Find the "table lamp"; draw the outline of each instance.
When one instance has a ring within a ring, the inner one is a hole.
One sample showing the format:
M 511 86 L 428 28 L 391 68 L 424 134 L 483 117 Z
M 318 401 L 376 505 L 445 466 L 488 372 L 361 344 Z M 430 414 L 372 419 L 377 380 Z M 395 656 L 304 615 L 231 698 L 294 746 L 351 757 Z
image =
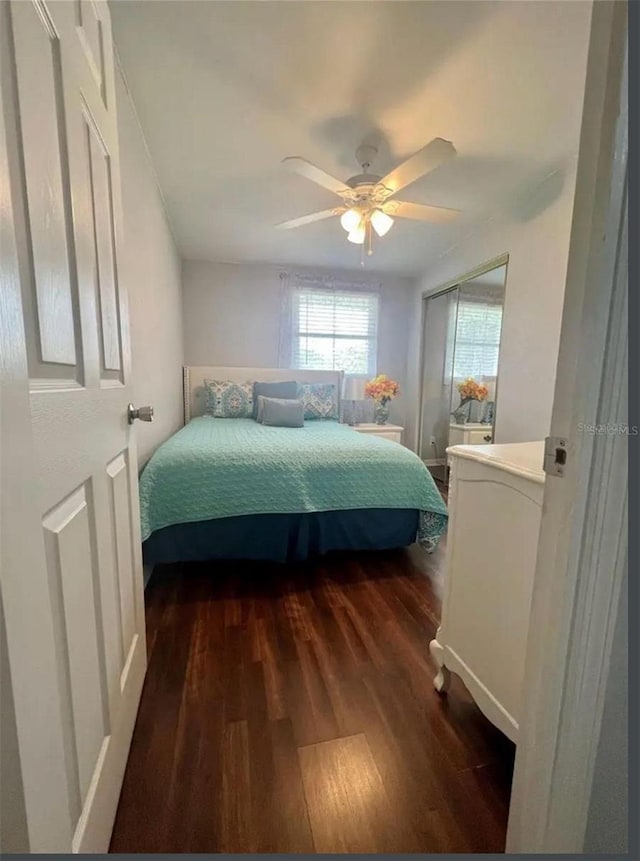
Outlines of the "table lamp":
M 352 407 L 351 421 L 349 423 L 352 425 L 358 425 L 355 408 L 356 402 L 365 400 L 365 388 L 368 378 L 355 376 L 345 376 L 343 384 L 342 398 L 346 401 L 351 401 Z

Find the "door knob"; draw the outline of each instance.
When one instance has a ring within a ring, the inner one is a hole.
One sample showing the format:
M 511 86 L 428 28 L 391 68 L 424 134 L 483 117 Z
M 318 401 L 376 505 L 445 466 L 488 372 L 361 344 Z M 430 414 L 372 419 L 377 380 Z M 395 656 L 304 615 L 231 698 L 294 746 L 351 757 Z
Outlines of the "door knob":
M 133 404 L 129 404 L 127 410 L 128 423 L 131 424 L 137 419 L 147 422 L 151 422 L 153 419 L 153 407 L 149 406 L 145 406 L 138 408 L 134 408 Z

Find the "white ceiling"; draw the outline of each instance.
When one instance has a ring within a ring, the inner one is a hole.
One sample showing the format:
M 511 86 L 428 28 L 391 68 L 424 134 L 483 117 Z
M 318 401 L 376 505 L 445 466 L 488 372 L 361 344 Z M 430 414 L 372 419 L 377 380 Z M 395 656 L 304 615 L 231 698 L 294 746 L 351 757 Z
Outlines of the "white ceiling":
M 459 154 L 455 159 L 401 192 L 402 199 L 463 209 L 465 214 L 453 225 L 434 225 L 398 219 L 388 235 L 376 243 L 369 268 L 401 274 L 418 274 L 481 220 L 521 199 L 553 171 L 563 167 L 577 150 L 591 3 L 581 0 L 518 2 L 427 0 L 420 2 L 218 2 L 199 0 L 111 0 L 116 45 L 152 157 L 181 254 L 183 258 L 359 268 L 360 249 L 348 243 L 337 218 L 289 231 L 276 231 L 275 223 L 338 204 L 338 197 L 287 171 L 279 164 L 284 156 L 300 155 L 342 179 L 360 172 L 353 153 L 361 142 L 377 143 L 380 158 L 372 168 L 381 175 L 436 136 L 452 140 Z

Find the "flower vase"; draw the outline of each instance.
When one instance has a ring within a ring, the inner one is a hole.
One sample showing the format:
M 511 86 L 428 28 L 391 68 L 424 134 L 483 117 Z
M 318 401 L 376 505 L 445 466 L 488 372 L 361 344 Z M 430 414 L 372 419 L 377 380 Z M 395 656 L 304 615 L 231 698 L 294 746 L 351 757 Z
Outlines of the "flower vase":
M 452 414 L 456 423 L 461 424 L 469 422 L 473 400 L 472 398 L 462 398 L 457 408 L 453 412 Z
M 375 405 L 374 412 L 374 419 L 376 424 L 381 425 L 385 425 L 389 418 L 389 406 L 387 402 L 377 401 Z
M 485 403 L 480 400 L 474 400 L 470 413 L 470 420 L 478 423 L 482 423 L 483 421 Z

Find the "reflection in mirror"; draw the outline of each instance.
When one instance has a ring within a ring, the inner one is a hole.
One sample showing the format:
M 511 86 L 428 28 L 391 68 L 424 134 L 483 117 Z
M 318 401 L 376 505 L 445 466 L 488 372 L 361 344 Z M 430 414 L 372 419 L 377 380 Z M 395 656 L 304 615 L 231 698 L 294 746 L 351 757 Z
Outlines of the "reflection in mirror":
M 493 442 L 498 376 L 498 368 L 506 276 L 506 263 L 453 285 L 438 293 L 424 298 L 422 367 L 421 371 L 422 389 L 420 417 L 419 454 L 436 478 L 447 483 L 446 447 L 458 444 L 489 444 Z

